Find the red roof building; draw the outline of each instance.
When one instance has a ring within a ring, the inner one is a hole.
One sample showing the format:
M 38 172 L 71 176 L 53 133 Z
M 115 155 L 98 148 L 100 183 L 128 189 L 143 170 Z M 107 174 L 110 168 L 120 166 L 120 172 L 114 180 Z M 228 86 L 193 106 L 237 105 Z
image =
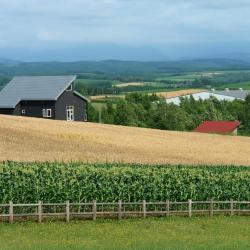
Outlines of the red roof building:
M 198 127 L 194 129 L 194 132 L 207 133 L 226 134 L 237 134 L 237 128 L 239 127 L 240 123 L 239 121 L 203 121 L 205 122 L 201 123 Z

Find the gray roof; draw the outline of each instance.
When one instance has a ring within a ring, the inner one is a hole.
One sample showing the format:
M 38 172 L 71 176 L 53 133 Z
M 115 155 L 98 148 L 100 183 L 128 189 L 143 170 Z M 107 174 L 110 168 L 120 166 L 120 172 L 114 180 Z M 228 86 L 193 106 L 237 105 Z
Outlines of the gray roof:
M 236 98 L 245 100 L 246 97 L 249 93 L 250 95 L 250 90 L 225 90 L 221 91 L 211 91 L 211 93 L 213 93 L 227 96 L 234 97 Z
M 76 78 L 73 74 L 68 76 L 29 76 L 15 77 L 4 87 L 0 93 L 0 108 L 13 108 L 22 100 L 56 100 L 64 91 Z

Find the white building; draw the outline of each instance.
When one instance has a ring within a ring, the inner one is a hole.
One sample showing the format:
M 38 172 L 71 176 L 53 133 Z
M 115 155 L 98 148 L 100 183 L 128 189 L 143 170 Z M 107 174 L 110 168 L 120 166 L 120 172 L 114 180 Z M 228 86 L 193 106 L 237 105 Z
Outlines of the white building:
M 250 95 L 250 91 L 241 90 L 231 90 L 227 89 L 223 91 L 217 91 L 213 90 L 209 91 L 203 91 L 196 93 L 192 94 L 193 98 L 198 101 L 199 100 L 205 100 L 211 98 L 209 97 L 214 97 L 221 101 L 223 100 L 232 101 L 236 99 L 245 100 L 246 97 L 249 93 Z M 180 105 L 180 98 L 190 98 L 191 94 L 187 94 L 189 95 L 185 95 L 169 98 L 167 98 L 166 101 L 168 103 L 172 103 L 176 105 Z

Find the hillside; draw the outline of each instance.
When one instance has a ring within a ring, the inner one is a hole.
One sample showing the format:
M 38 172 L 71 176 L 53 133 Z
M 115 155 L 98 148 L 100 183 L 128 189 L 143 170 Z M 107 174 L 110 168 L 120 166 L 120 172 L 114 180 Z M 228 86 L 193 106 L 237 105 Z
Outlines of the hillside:
M 197 59 L 187 60 L 165 61 L 150 61 L 146 62 L 140 61 L 123 61 L 115 60 L 93 61 L 62 62 L 18 62 L 5 59 L 2 63 L 2 65 L 0 60 L 0 72 L 7 75 L 54 75 L 67 74 L 90 73 L 123 74 L 147 74 L 169 72 L 189 72 L 217 70 L 238 70 L 249 69 L 249 62 L 237 60 L 213 58 L 214 59 Z M 9 66 L 10 62 L 12 62 L 12 67 Z
M 88 123 L 70 123 L 62 121 L 52 121 L 40 119 L 9 116 L 0 115 L 0 161 L 8 160 L 23 161 L 71 161 L 110 162 L 114 161 L 125 162 L 156 163 L 172 163 L 176 164 L 180 163 L 195 164 L 221 164 L 250 165 L 250 138 L 244 137 L 239 137 L 180 132 L 164 131 L 140 128 L 136 128 Z

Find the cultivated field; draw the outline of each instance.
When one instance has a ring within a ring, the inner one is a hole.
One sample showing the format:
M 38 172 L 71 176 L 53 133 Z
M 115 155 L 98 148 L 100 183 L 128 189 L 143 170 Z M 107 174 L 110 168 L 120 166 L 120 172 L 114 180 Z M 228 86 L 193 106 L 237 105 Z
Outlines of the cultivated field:
M 163 92 L 155 93 L 159 96 L 166 98 L 171 98 L 179 96 L 181 96 L 185 95 L 198 93 L 204 91 L 200 89 L 187 89 L 185 90 L 179 90 L 175 91 Z
M 147 94 L 155 94 L 162 97 L 167 98 L 171 98 L 179 96 L 183 96 L 184 95 L 198 93 L 203 91 L 205 90 L 199 89 L 185 89 L 185 90 L 167 91 L 150 91 L 151 92 Z M 95 96 L 91 96 L 91 98 L 90 99 L 94 101 L 97 100 L 102 100 L 116 98 L 125 98 L 125 95 L 99 95 Z M 148 91 L 144 91 L 145 93 L 145 95 Z
M 119 88 L 130 86 L 143 86 L 146 84 L 143 82 L 130 82 L 126 83 L 123 83 L 115 84 L 116 87 L 121 87 Z
M 162 131 L 150 129 L 88 123 L 56 121 L 32 118 L 26 118 L 0 115 L 0 161 L 8 160 L 23 161 L 62 161 L 119 162 L 157 163 L 212 164 L 219 164 L 250 165 L 250 138 L 244 137 L 225 136 L 183 132 Z
M 113 98 L 125 98 L 125 95 L 97 95 L 95 96 L 91 96 L 90 98 L 92 101 L 101 99 L 105 99 L 110 98 L 108 99 Z

